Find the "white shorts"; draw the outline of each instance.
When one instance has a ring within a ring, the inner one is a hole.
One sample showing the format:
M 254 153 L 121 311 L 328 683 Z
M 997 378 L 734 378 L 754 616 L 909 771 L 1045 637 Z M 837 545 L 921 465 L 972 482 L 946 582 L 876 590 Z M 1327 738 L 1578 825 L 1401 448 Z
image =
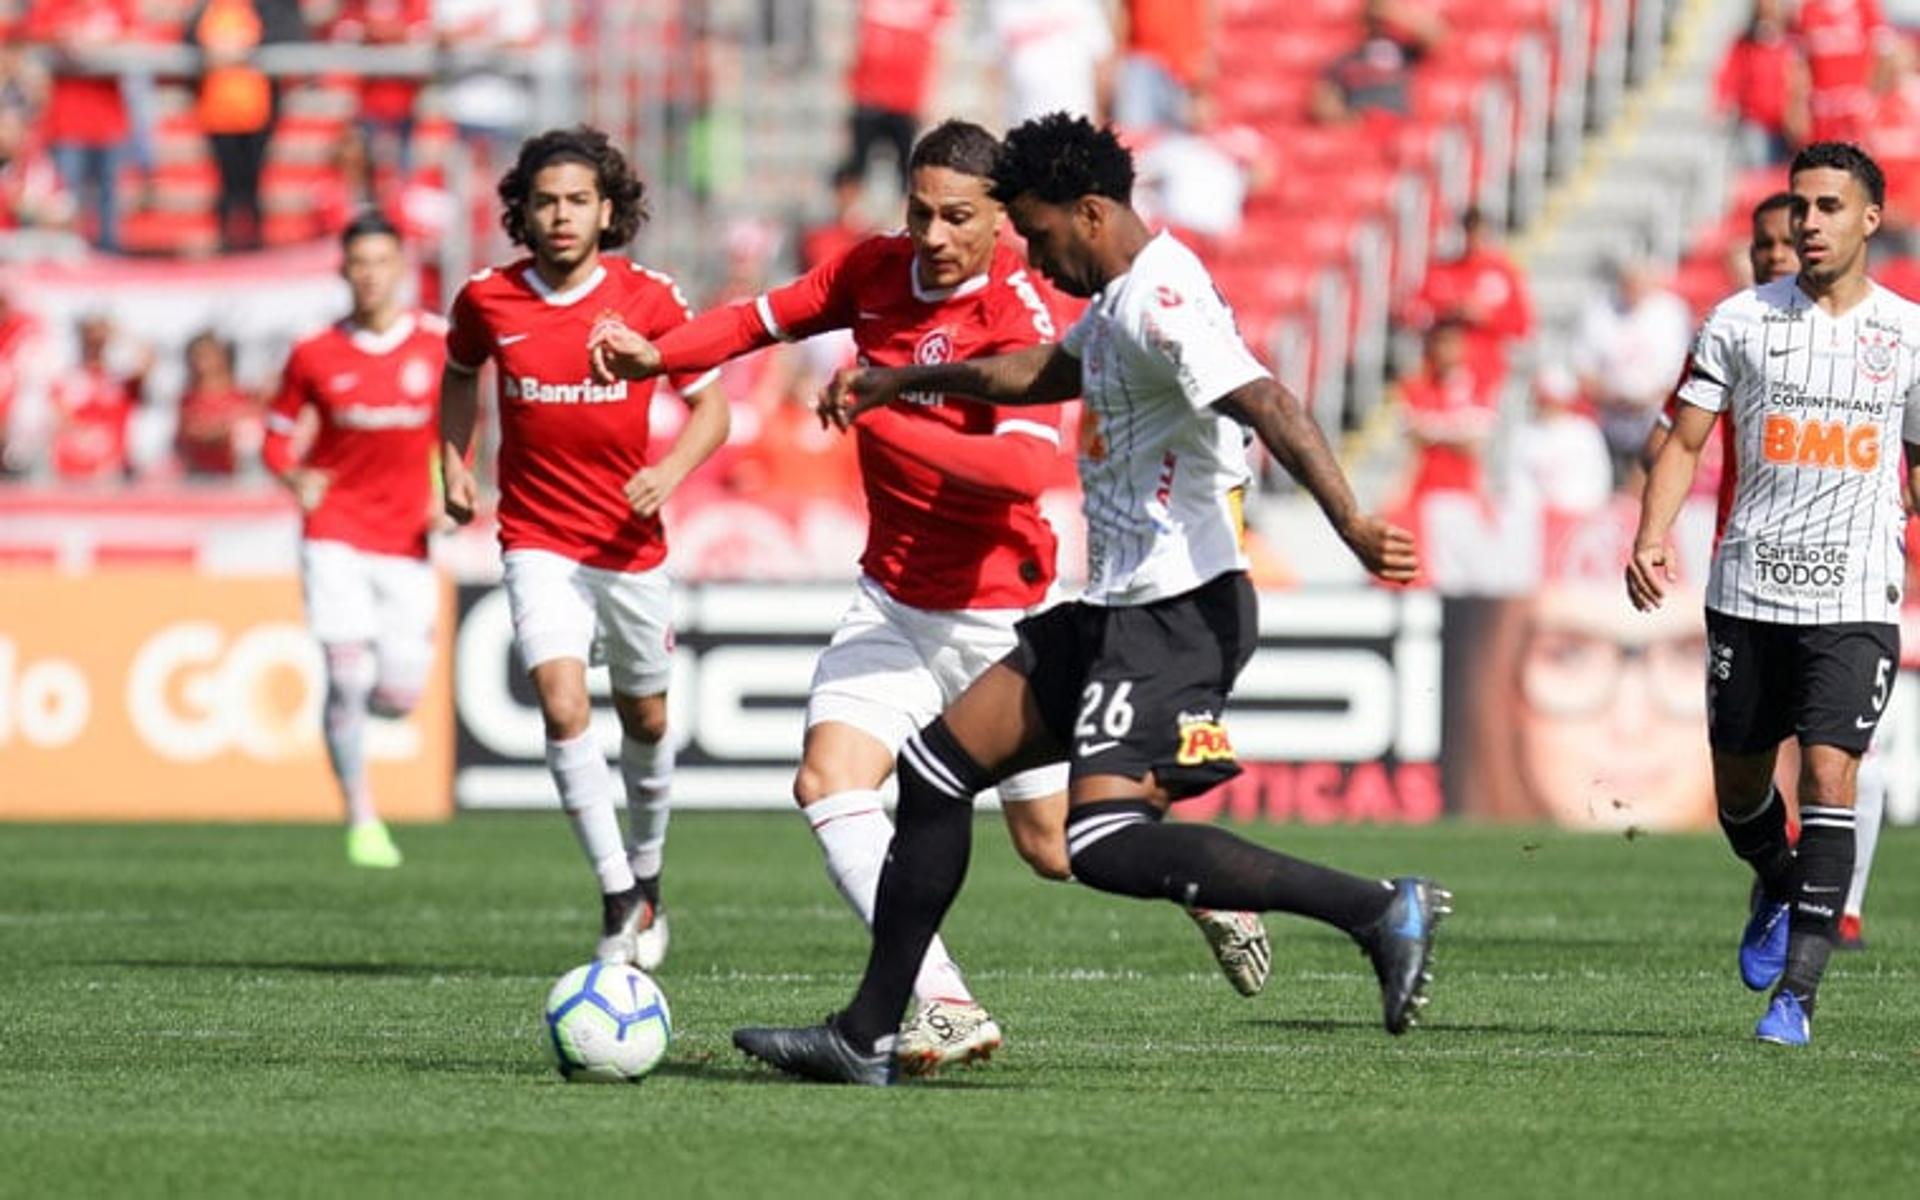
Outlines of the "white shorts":
M 311 631 L 321 644 L 372 644 L 375 653 L 381 683 L 417 692 L 431 666 L 440 598 L 437 575 L 429 562 L 411 557 L 371 553 L 339 541 L 302 540 L 301 553 L 303 593 Z
M 528 670 L 563 657 L 608 666 L 614 692 L 627 696 L 648 696 L 666 693 L 671 674 L 673 641 L 671 579 L 664 567 L 628 572 L 589 567 L 547 550 L 519 549 L 504 554 L 504 581 L 514 628 L 515 644 Z
M 894 600 L 875 580 L 862 576 L 854 601 L 842 616 L 831 641 L 817 661 L 809 694 L 807 726 L 832 721 L 853 725 L 896 752 L 907 737 L 928 723 L 1016 644 L 1014 625 L 1028 610 L 1006 609 L 936 611 L 917 608 Z M 1064 761 L 1009 776 L 998 787 L 1002 801 L 1035 800 L 1067 788 L 1067 765 Z

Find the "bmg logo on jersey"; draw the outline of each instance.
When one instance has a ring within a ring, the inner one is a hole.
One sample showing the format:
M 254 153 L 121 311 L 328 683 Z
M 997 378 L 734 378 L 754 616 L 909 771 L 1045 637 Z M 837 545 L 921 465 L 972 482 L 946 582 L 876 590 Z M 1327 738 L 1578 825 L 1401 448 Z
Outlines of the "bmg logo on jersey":
M 1798 418 L 1782 414 L 1769 414 L 1763 424 L 1763 454 L 1767 461 L 1776 464 L 1872 472 L 1879 466 L 1881 429 L 1875 425 L 1849 426 L 1846 422 Z

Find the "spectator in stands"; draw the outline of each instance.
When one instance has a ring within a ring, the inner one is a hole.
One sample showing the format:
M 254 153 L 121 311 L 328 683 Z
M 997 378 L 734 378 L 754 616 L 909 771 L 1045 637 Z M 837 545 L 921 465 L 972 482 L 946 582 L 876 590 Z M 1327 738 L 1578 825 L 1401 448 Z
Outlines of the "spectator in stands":
M 1513 434 L 1508 492 L 1514 506 L 1570 516 L 1595 513 L 1607 505 L 1612 489 L 1612 468 L 1604 435 L 1584 406 L 1578 379 L 1563 366 L 1545 366 L 1535 378 L 1532 418 Z
M 376 76 L 363 77 L 359 84 L 359 109 L 356 119 L 374 163 L 392 167 L 403 179 L 410 171 L 414 108 L 422 84 L 416 79 Z M 340 0 L 338 13 L 327 35 L 334 41 L 369 45 L 392 46 L 431 41 L 433 31 L 430 0 Z
M 79 320 L 79 364 L 57 375 L 51 387 L 54 428 L 51 460 L 55 475 L 63 481 L 82 482 L 124 479 L 129 474 L 128 429 L 141 397 L 141 389 L 150 360 L 148 353 L 116 346 L 114 324 L 105 315 L 93 314 Z M 130 353 L 136 361 L 124 367 L 114 360 Z
M 1101 120 L 1101 97 L 1109 90 L 1114 41 L 1106 10 L 1100 0 L 991 0 L 988 10 L 993 59 L 1003 78 L 1004 125 L 1008 128 L 1056 110 Z
M 440 102 L 447 117 L 453 121 L 469 151 L 480 157 L 473 169 L 474 178 L 490 177 L 501 163 L 510 163 L 529 113 L 529 95 L 523 82 L 480 57 L 467 59 L 441 88 Z M 543 30 L 540 6 L 523 0 L 431 0 L 433 34 L 448 48 L 494 52 L 529 49 L 537 45 Z
M 1791 34 L 1806 62 L 1808 115 L 1806 141 L 1861 141 L 1867 135 L 1871 106 L 1871 85 L 1878 61 L 1892 49 L 1898 34 L 1883 18 L 1878 0 L 1801 0 L 1791 23 Z
M 1739 163 L 1747 168 L 1784 164 L 1793 148 L 1806 140 L 1806 72 L 1797 50 L 1788 36 L 1780 0 L 1755 0 L 1750 24 L 1725 54 L 1716 76 L 1715 91 L 1717 107 L 1733 119 Z
M 830 221 L 807 230 L 800 238 L 800 265 L 803 273 L 839 256 L 873 233 L 873 225 L 862 209 L 865 177 L 850 166 L 843 166 L 834 171 L 832 182 L 834 216 Z
M 1427 332 L 1421 369 L 1413 376 L 1401 382 L 1399 389 L 1405 423 L 1414 453 L 1407 501 L 1416 515 L 1426 498 L 1440 492 L 1458 492 L 1484 498 L 1487 494 L 1482 460 L 1498 420 L 1498 396 L 1495 387 L 1476 370 L 1469 357 L 1466 324 L 1452 317 L 1437 320 Z
M 1217 0 L 1128 0 L 1124 6 L 1125 27 L 1124 50 L 1114 83 L 1113 123 L 1131 130 L 1187 127 L 1192 118 L 1192 98 L 1210 89 L 1213 72 L 1213 39 L 1217 23 Z
M 180 465 L 190 478 L 231 478 L 256 457 L 264 435 L 261 399 L 238 385 L 234 375 L 234 347 L 211 331 L 203 331 L 190 339 L 186 346 L 187 382 L 180 401 L 175 446 Z
M 16 110 L 30 125 L 47 100 L 48 80 L 37 59 L 28 53 L 25 45 L 15 39 L 20 35 L 16 30 L 0 29 L 0 108 Z
M 35 464 L 33 451 L 40 443 L 34 427 L 44 421 L 45 392 L 49 379 L 49 349 L 42 322 L 36 316 L 14 302 L 14 287 L 0 278 L 0 476 L 27 473 Z
M 847 85 L 853 105 L 850 120 L 851 150 L 844 166 L 863 178 L 875 148 L 884 144 L 893 156 L 901 193 L 908 191 L 908 161 L 929 92 L 937 56 L 937 37 L 952 11 L 952 0 L 859 0 L 854 56 Z
M 306 33 L 294 0 L 203 0 L 186 22 L 186 39 L 204 53 L 195 115 L 211 146 L 220 180 L 216 209 L 222 247 L 228 251 L 256 249 L 264 243 L 265 222 L 261 202 L 261 181 L 268 146 L 277 114 L 277 84 L 251 61 L 259 47 L 270 42 L 300 40 Z
M 1401 0 L 1368 0 L 1363 13 L 1364 30 L 1359 44 L 1326 66 L 1310 100 L 1310 114 L 1321 124 L 1343 124 L 1357 121 L 1384 127 L 1396 125 L 1411 111 L 1411 92 L 1414 69 L 1443 39 L 1446 30 L 1438 15 L 1426 7 Z
M 1691 314 L 1685 301 L 1664 286 L 1651 263 L 1629 257 L 1618 260 L 1609 266 L 1611 286 L 1599 292 L 1584 306 L 1571 350 L 1571 365 L 1596 409 L 1615 467 L 1616 484 L 1629 482 L 1638 468 L 1640 452 L 1687 354 L 1691 331 Z
M 132 125 L 118 76 L 85 73 L 84 60 L 89 51 L 108 49 L 135 36 L 138 19 L 134 0 L 36 0 L 24 25 L 23 37 L 49 45 L 56 55 L 53 79 L 43 120 L 42 135 L 70 192 L 91 201 L 92 239 L 102 250 L 115 251 L 119 248 L 119 206 L 118 177 L 131 146 Z
M 1211 97 L 1197 95 L 1190 106 L 1192 127 L 1188 130 L 1170 128 L 1149 132 L 1133 139 L 1137 172 L 1135 206 L 1151 223 L 1168 226 L 1189 239 L 1205 240 L 1231 237 L 1240 230 L 1247 194 L 1265 185 L 1273 153 L 1272 146 L 1251 126 L 1215 122 Z
M 1458 257 L 1432 265 L 1415 298 L 1407 305 L 1406 323 L 1423 330 L 1444 317 L 1461 321 L 1467 332 L 1469 357 L 1481 374 L 1496 385 L 1505 378 L 1507 356 L 1514 344 L 1532 335 L 1533 313 L 1526 279 L 1499 245 L 1481 211 L 1469 207 L 1462 219 L 1463 247 Z
M 31 141 L 24 112 L 12 106 L 0 105 L 0 233 L 17 229 L 64 230 L 72 226 L 76 208 L 50 156 Z

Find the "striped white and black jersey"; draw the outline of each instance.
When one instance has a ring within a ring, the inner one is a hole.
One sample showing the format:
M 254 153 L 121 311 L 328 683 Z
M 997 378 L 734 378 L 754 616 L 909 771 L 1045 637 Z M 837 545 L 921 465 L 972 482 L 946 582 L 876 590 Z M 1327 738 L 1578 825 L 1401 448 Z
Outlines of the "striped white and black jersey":
M 1707 607 L 1732 616 L 1787 625 L 1897 621 L 1903 572 L 1902 440 L 1920 440 L 1920 406 L 1910 402 L 1920 385 L 1920 306 L 1876 284 L 1867 297 L 1839 318 L 1824 313 L 1789 277 L 1735 295 L 1720 303 L 1699 331 L 1680 398 L 1732 420 L 1737 486 L 1725 532 L 1714 557 L 1706 598 Z
M 1228 570 L 1244 569 L 1242 503 L 1249 476 L 1244 428 L 1212 407 L 1215 401 L 1267 373 L 1247 348 L 1206 269 L 1187 247 L 1163 232 L 1139 252 L 1127 273 L 1104 287 L 1062 341 L 1062 348 L 1081 361 L 1084 409 L 1078 460 L 1088 532 L 1089 571 L 1083 600 L 1098 605 L 1135 606 L 1188 591 Z

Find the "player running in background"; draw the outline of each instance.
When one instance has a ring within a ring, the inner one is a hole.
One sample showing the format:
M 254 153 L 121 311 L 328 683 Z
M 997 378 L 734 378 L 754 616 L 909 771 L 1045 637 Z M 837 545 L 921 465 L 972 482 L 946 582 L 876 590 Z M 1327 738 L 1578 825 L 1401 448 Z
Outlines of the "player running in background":
M 346 802 L 348 860 L 361 867 L 397 868 L 403 857 L 379 818 L 367 777 L 364 742 L 367 714 L 399 718 L 412 710 L 424 689 L 433 658 L 439 588 L 427 558 L 429 530 L 440 510 L 431 479 L 438 397 L 437 383 L 445 357 L 445 323 L 436 315 L 406 310 L 399 297 L 406 263 L 399 232 L 385 217 L 370 212 L 352 221 L 343 233 L 344 271 L 353 304 L 347 318 L 295 344 L 266 418 L 265 465 L 294 495 L 303 512 L 302 579 L 309 624 L 324 653 L 327 687 L 323 710 L 323 732 L 332 769 Z M 293 439 L 305 407 L 317 415 L 317 434 L 303 458 L 294 458 Z
M 1674 575 L 1667 539 L 1704 445 L 1722 412 L 1733 422 L 1738 476 L 1732 511 L 1714 554 L 1707 595 L 1709 730 L 1722 828 L 1761 883 L 1741 941 L 1740 968 L 1749 988 L 1775 990 L 1755 1033 L 1761 1041 L 1804 1046 L 1854 863 L 1856 774 L 1896 678 L 1905 498 L 1920 476 L 1901 470 L 1903 443 L 1910 460 L 1920 464 L 1920 307 L 1874 284 L 1867 274 L 1866 243 L 1879 226 L 1885 179 L 1874 160 L 1851 144 L 1824 142 L 1802 149 L 1789 168 L 1799 273 L 1738 294 L 1719 305 L 1698 334 L 1672 435 L 1650 473 L 1626 584 L 1631 601 L 1643 610 L 1659 606 Z M 1784 800 L 1772 783 L 1778 746 L 1790 734 L 1801 744 L 1800 839 L 1789 844 Z
M 1011 130 L 994 171 L 994 191 L 1027 241 L 1029 259 L 1060 289 L 1093 301 L 1062 341 L 972 362 L 841 372 L 821 406 L 840 423 L 911 393 L 976 395 L 999 405 L 1050 404 L 1081 393 L 1089 410 L 1079 455 L 1090 559 L 1086 596 L 1020 622 L 1017 646 L 901 748 L 898 829 L 880 881 L 871 956 L 853 1003 L 820 1027 L 736 1030 L 736 1046 L 797 1076 L 880 1085 L 894 1080 L 894 1032 L 923 953 L 964 880 L 971 844 L 973 794 L 1017 770 L 1064 759 L 1069 765 L 1068 854 L 1075 879 L 1105 892 L 1234 910 L 1296 912 L 1347 931 L 1371 959 L 1380 980 L 1386 1028 L 1401 1033 L 1424 998 L 1434 926 L 1448 894 L 1430 881 L 1365 879 L 1275 853 L 1212 825 L 1162 823 L 1168 804 L 1208 789 L 1239 772 L 1221 717 L 1230 687 L 1256 646 L 1257 613 L 1242 546 L 1247 428 L 1308 488 L 1350 549 L 1378 576 L 1404 582 L 1417 569 L 1411 535 L 1361 512 L 1311 415 L 1254 360 L 1199 259 L 1169 234 L 1153 235 L 1130 207 L 1133 160 L 1111 131 L 1058 113 Z
M 1060 449 L 1058 406 L 1012 410 L 932 392 L 902 398 L 861 423 L 856 433 L 870 523 L 858 593 L 817 664 L 810 691 L 803 759 L 793 787 L 837 888 L 869 926 L 879 877 L 894 833 L 879 796 L 901 743 L 1015 645 L 1014 622 L 1043 602 L 1055 574 L 1055 538 L 1036 505 Z M 801 278 L 754 300 L 710 311 L 648 346 L 628 331 L 605 330 L 596 345 L 604 377 L 646 378 L 662 370 L 702 370 L 774 342 L 851 328 L 863 363 L 892 366 L 990 355 L 1056 341 L 1052 291 L 998 240 L 1004 210 L 988 193 L 999 142 L 979 125 L 949 120 L 922 138 L 911 153 L 906 233 L 869 238 Z M 989 1055 L 1002 1037 L 936 936 L 913 984 L 919 1007 L 900 1038 L 900 1062 L 915 1073 Z M 1022 857 L 1044 876 L 1069 876 L 1064 834 L 1066 767 L 1055 764 L 1012 775 L 998 786 L 1009 831 Z M 1259 991 L 1271 963 L 1265 931 L 1251 914 L 1194 912 L 1229 979 L 1245 995 Z
M 1889 787 L 1878 744 L 1886 735 L 1882 726 L 1863 756 L 1856 782 L 1856 852 L 1852 879 L 1835 939 L 1837 949 L 1863 949 L 1862 919 L 1864 899 Z M 1756 286 L 1799 271 L 1791 221 L 1792 195 L 1783 191 L 1766 197 L 1752 211 L 1748 258 Z M 1735 492 L 1737 465 L 1733 442 L 1733 421 L 1718 422 L 1721 462 L 1716 499 L 1716 540 L 1725 527 Z M 1669 434 L 1680 402 L 1679 390 L 1686 380 L 1685 370 L 1650 436 L 1642 459 L 1649 469 Z M 1791 790 L 1799 768 L 1798 743 L 1790 737 L 1783 743 L 1774 778 Z
M 659 894 L 673 748 L 667 736 L 667 696 L 673 639 L 661 507 L 680 482 L 726 439 L 728 408 L 711 375 L 671 377 L 691 412 L 670 449 L 656 462 L 646 458 L 652 383 L 594 381 L 586 345 L 595 326 L 628 326 L 655 337 L 688 319 L 688 308 L 671 278 L 603 251 L 628 244 L 645 218 L 644 186 L 603 133 L 583 127 L 530 137 L 499 185 L 505 231 L 530 257 L 474 275 L 454 300 L 442 394 L 442 463 L 447 511 L 461 522 L 472 518 L 478 487 L 467 461 L 477 413 L 477 371 L 490 358 L 496 367 L 501 434 L 498 522 L 516 648 L 530 674 L 545 724 L 547 760 L 558 794 L 603 893 L 603 925 L 596 957 L 653 968 L 667 952 L 668 929 Z M 591 728 L 586 673 L 591 654 L 602 647 L 611 675 L 613 702 L 623 733 L 619 762 L 629 806 L 629 833 L 623 846 L 611 773 Z

